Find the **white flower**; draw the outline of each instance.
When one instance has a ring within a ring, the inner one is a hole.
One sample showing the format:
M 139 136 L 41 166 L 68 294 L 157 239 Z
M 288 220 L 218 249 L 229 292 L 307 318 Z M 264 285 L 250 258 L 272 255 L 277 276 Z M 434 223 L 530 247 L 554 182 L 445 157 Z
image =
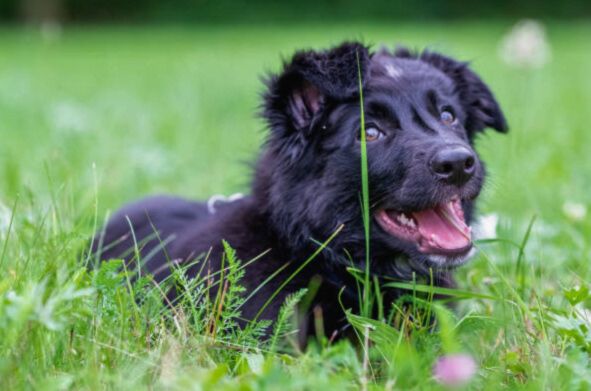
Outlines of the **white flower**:
M 583 304 L 581 303 L 580 303 L 576 305 L 575 310 L 576 313 L 580 319 L 584 321 L 589 325 L 591 325 L 591 311 L 587 308 L 585 308 Z
M 540 22 L 526 19 L 519 22 L 505 35 L 500 44 L 499 49 L 500 56 L 508 65 L 520 68 L 539 68 L 545 65 L 551 59 L 551 49 L 546 37 L 545 28 Z
M 568 201 L 563 204 L 562 209 L 563 213 L 570 219 L 574 221 L 580 221 L 584 220 L 587 214 L 587 208 L 584 204 L 570 201 Z
M 479 217 L 473 228 L 473 234 L 476 239 L 493 239 L 497 237 L 497 228 L 499 220 L 499 216 L 494 213 L 489 214 L 485 215 Z
M 10 222 L 12 218 L 12 212 L 10 208 L 9 208 L 4 204 L 0 201 L 0 238 L 4 237 L 8 232 L 8 230 L 10 226 Z
M 168 174 L 172 171 L 171 158 L 165 149 L 158 147 L 154 147 L 137 145 L 130 148 L 127 156 L 136 166 L 146 174 L 157 177 L 158 176 L 163 176 Z
M 77 103 L 66 101 L 55 103 L 48 113 L 49 120 L 52 124 L 53 128 L 61 132 L 65 132 L 82 133 L 88 131 L 90 126 L 89 114 L 85 107 Z

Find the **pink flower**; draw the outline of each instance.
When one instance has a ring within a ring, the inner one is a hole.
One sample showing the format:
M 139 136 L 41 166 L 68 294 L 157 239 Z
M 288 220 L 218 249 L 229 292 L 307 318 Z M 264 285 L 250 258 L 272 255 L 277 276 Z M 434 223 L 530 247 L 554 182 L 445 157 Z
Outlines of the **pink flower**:
M 433 369 L 433 374 L 437 382 L 443 385 L 450 386 L 459 386 L 468 382 L 475 374 L 477 370 L 477 365 L 474 359 L 470 356 L 466 354 L 455 354 L 440 357 L 437 361 Z

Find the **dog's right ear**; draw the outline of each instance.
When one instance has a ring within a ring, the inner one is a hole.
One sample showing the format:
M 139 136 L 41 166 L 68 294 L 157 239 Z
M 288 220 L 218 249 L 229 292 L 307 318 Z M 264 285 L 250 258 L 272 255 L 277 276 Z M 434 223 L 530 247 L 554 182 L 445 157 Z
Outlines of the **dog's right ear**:
M 316 120 L 322 116 L 323 110 L 330 101 L 346 99 L 359 94 L 359 71 L 364 83 L 369 65 L 369 50 L 360 43 L 348 42 L 329 50 L 323 51 L 299 51 L 292 57 L 291 61 L 285 62 L 281 73 L 277 75 L 272 75 L 266 79 L 267 90 L 263 96 L 264 100 L 262 114 L 267 121 L 271 129 L 271 140 L 280 142 L 282 150 L 288 153 L 292 159 L 300 155 L 313 128 Z

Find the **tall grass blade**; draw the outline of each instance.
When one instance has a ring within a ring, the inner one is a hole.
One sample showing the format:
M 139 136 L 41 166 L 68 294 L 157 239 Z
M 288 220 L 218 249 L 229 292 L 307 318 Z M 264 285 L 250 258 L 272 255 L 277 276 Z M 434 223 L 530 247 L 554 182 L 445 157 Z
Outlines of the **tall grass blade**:
M 356 56 L 358 76 L 359 99 L 360 113 L 360 135 L 361 157 L 362 201 L 362 206 L 363 220 L 365 239 L 365 274 L 363 296 L 363 302 L 361 308 L 363 314 L 369 315 L 370 308 L 370 296 L 371 292 L 370 283 L 370 230 L 369 197 L 368 172 L 367 150 L 365 126 L 364 100 L 363 95 L 363 86 L 360 62 L 358 52 L 356 52 Z
M 286 285 L 298 274 L 313 260 L 317 257 L 336 236 L 340 233 L 344 226 L 345 225 L 340 225 L 330 237 L 306 260 L 286 279 L 283 282 L 273 293 L 259 310 L 255 316 L 252 321 L 256 321 L 262 313 L 266 308 Z

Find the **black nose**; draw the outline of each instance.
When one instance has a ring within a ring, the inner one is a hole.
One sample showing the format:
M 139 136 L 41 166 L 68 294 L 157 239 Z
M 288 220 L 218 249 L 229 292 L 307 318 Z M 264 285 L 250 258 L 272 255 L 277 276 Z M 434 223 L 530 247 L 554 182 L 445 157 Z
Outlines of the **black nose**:
M 466 183 L 473 175 L 475 170 L 476 160 L 474 153 L 464 146 L 448 146 L 436 152 L 430 163 L 431 169 L 436 176 L 441 179 L 450 184 L 460 186 Z

